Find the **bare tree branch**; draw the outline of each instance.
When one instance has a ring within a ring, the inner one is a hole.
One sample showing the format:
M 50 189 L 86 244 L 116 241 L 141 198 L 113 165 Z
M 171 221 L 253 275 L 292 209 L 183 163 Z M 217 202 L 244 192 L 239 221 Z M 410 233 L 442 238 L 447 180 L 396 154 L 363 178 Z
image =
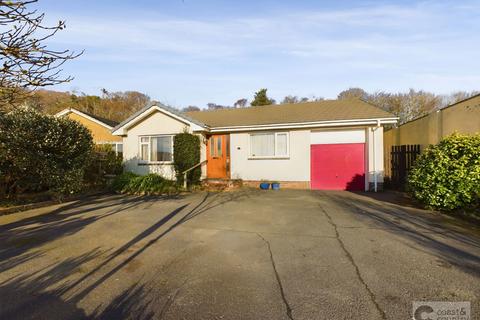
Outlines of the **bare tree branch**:
M 38 0 L 12 1 L 0 1 L 0 109 L 10 109 L 25 99 L 26 95 L 37 88 L 55 85 L 73 80 L 71 76 L 63 77 L 61 67 L 66 61 L 75 59 L 84 52 L 76 53 L 70 50 L 50 50 L 43 42 L 65 28 L 65 21 L 59 21 L 57 25 L 51 26 L 43 25 L 45 14 L 27 8 Z

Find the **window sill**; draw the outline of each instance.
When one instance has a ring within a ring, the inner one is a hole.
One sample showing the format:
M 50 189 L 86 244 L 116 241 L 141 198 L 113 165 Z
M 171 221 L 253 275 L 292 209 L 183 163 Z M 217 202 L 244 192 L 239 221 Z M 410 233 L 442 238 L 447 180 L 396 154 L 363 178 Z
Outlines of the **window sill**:
M 159 165 L 173 165 L 173 162 L 169 161 L 170 162 L 138 162 L 137 165 L 142 166 Z
M 287 160 L 291 158 L 288 156 L 282 156 L 264 157 L 254 157 L 250 156 L 249 158 L 248 156 L 248 160 Z

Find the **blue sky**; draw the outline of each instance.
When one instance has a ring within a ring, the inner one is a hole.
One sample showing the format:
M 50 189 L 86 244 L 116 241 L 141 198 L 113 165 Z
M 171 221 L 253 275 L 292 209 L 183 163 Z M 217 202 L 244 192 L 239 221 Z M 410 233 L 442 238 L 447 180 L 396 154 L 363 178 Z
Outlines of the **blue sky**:
M 177 107 L 192 105 L 203 107 L 209 102 L 230 105 L 240 98 L 252 98 L 253 92 L 261 88 L 268 88 L 269 95 L 278 100 L 286 95 L 334 97 L 342 90 L 351 87 L 361 87 L 368 91 L 406 91 L 410 88 L 429 90 L 438 93 L 448 93 L 458 90 L 480 90 L 480 18 L 480 1 L 315 1 L 210 1 L 204 0 L 76 1 L 40 0 L 36 7 L 45 12 L 49 21 L 66 20 L 67 28 L 48 43 L 53 48 L 85 49 L 85 54 L 64 66 L 65 73 L 76 77 L 71 83 L 54 87 L 55 90 L 74 90 L 99 95 L 101 87 L 111 91 L 135 90 L 143 92 L 155 99 Z

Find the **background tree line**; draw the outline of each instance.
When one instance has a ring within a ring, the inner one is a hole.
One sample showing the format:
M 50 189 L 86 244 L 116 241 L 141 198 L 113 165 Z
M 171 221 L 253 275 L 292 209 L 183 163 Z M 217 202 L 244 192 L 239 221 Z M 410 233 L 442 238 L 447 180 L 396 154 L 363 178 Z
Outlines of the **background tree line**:
M 46 87 L 71 81 L 74 77 L 62 75 L 62 67 L 64 63 L 80 56 L 84 52 L 76 53 L 68 49 L 52 50 L 45 45 L 56 33 L 65 29 L 65 21 L 61 20 L 56 24 L 47 26 L 44 22 L 45 15 L 30 7 L 38 0 L 0 1 L 0 69 L 0 112 L 7 112 L 22 104 L 26 104 L 45 113 L 53 114 L 65 108 L 71 107 L 109 119 L 121 121 L 148 103 L 151 99 L 146 95 L 137 91 L 111 92 L 103 89 L 100 96 L 74 93 L 39 90 Z M 360 98 L 396 115 L 400 118 L 400 123 L 404 123 L 434 111 L 478 93 L 462 91 L 447 95 L 439 95 L 425 91 L 412 89 L 405 93 L 390 93 L 382 91 L 370 93 L 360 88 L 350 88 L 339 93 L 338 99 Z M 267 89 L 263 88 L 256 92 L 249 104 L 248 98 L 240 98 L 229 106 L 222 105 L 211 102 L 206 105 L 208 110 L 277 104 L 276 100 L 267 95 Z M 323 100 L 321 97 L 301 97 L 294 95 L 287 95 L 279 103 L 284 104 L 300 103 Z M 182 111 L 197 111 L 201 109 L 197 106 L 188 106 Z
M 111 92 L 103 88 L 100 95 L 90 95 L 74 92 L 60 92 L 44 90 L 39 90 L 31 93 L 25 101 L 27 105 L 45 113 L 53 114 L 70 107 L 102 117 L 117 121 L 121 121 L 146 105 L 151 101 L 148 95 L 135 91 Z M 360 88 L 351 88 L 338 93 L 337 99 L 343 99 L 360 98 L 398 116 L 401 124 L 435 111 L 479 93 L 478 91 L 467 92 L 461 91 L 446 95 L 441 95 L 421 90 L 411 89 L 407 92 L 391 93 L 382 91 L 369 93 Z M 267 95 L 267 89 L 259 89 L 249 104 L 249 99 L 243 98 L 239 99 L 231 105 L 222 105 L 214 103 L 208 103 L 204 109 L 213 110 L 277 104 L 275 100 Z M 321 97 L 302 97 L 294 95 L 286 95 L 278 104 L 293 104 L 325 100 Z M 199 106 L 189 106 L 178 109 L 184 112 L 203 110 Z
M 336 99 L 349 99 L 358 98 L 370 103 L 384 110 L 392 113 L 399 117 L 399 125 L 427 114 L 480 93 L 480 91 L 458 91 L 450 94 L 442 95 L 420 90 L 411 89 L 407 92 L 392 93 L 381 91 L 370 93 L 360 88 L 350 88 L 339 93 Z M 267 95 L 267 89 L 260 89 L 254 96 L 250 106 L 258 106 L 276 104 L 276 101 Z M 294 95 L 287 95 L 281 100 L 280 104 L 292 104 L 321 101 L 325 98 L 316 96 L 310 97 L 301 97 Z M 207 105 L 207 109 L 214 109 L 246 107 L 248 103 L 248 99 L 240 99 L 231 106 L 224 106 L 211 103 Z M 200 110 L 197 106 L 193 108 Z
M 435 94 L 427 91 L 410 89 L 407 93 L 391 93 L 383 91 L 378 91 L 373 93 L 369 93 L 360 88 L 350 88 L 339 93 L 337 99 L 359 98 L 379 107 L 384 110 L 392 113 L 400 118 L 399 123 L 402 124 L 443 108 L 447 106 L 465 99 L 480 93 L 480 91 L 458 91 L 451 94 L 443 95 Z
M 102 117 L 120 122 L 138 110 L 142 108 L 150 101 L 150 96 L 136 91 L 110 92 L 105 89 L 101 89 L 101 95 L 89 95 L 84 93 L 72 92 L 61 92 L 45 90 L 41 90 L 35 91 L 29 94 L 24 103 L 30 107 L 47 114 L 54 114 L 66 108 L 73 108 Z

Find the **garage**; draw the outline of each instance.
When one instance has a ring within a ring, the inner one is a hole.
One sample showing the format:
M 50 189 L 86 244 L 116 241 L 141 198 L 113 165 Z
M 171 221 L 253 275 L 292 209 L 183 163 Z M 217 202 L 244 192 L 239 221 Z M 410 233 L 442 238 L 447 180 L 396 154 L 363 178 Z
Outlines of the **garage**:
M 340 130 L 317 132 L 312 132 L 311 137 L 310 153 L 311 173 L 311 188 L 318 190 L 338 190 L 361 191 L 365 190 L 365 166 L 366 162 L 365 153 L 365 130 L 362 129 L 358 130 Z

